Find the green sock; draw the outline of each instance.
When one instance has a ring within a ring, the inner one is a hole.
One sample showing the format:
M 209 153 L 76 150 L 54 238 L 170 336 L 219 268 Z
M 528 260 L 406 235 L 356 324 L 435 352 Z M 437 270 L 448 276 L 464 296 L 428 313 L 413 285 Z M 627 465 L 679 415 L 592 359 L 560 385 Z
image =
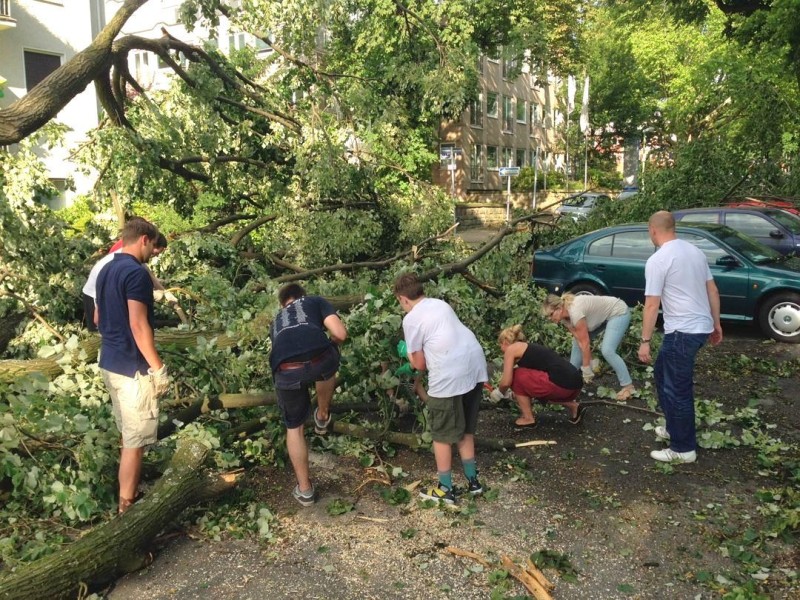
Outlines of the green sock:
M 477 477 L 477 473 L 476 460 L 474 459 L 462 460 L 462 464 L 465 476 L 469 480 Z
M 440 486 L 449 490 L 452 489 L 452 471 L 447 471 L 445 472 L 438 472 L 439 484 Z

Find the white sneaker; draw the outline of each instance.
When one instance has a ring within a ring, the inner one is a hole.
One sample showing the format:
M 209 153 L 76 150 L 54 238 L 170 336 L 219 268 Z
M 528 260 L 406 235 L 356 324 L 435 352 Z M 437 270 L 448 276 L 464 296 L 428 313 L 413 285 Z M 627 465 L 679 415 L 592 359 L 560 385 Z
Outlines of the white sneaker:
M 650 454 L 651 458 L 663 462 L 692 463 L 696 461 L 696 451 L 682 452 L 676 452 L 669 448 L 662 450 L 652 451 Z
M 666 440 L 666 441 L 670 440 L 670 435 L 667 430 L 665 426 L 656 426 L 654 430 L 656 437 L 662 440 Z

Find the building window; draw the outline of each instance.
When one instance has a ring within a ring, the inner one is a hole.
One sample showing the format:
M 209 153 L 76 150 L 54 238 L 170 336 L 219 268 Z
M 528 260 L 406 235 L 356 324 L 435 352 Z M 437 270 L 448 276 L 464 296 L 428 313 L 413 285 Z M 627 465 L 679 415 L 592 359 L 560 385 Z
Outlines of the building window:
M 516 119 L 518 123 L 526 123 L 526 116 L 527 118 L 526 111 L 526 104 L 525 100 L 517 98 L 516 101 Z
M 494 146 L 487 146 L 486 150 L 487 150 L 486 158 L 488 170 L 497 170 L 499 166 L 498 163 L 498 147 Z
M 503 64 L 502 75 L 504 79 L 511 79 L 517 74 L 518 70 L 518 59 L 504 59 Z
M 512 148 L 503 147 L 502 149 L 501 166 L 514 166 L 513 159 L 514 161 L 514 152 Z
M 469 122 L 472 127 L 483 127 L 483 112 L 482 107 L 483 99 L 483 95 L 479 94 L 478 98 L 474 100 L 470 103 L 470 120 Z
M 55 70 L 61 66 L 61 55 L 43 53 L 26 50 L 24 52 L 24 64 L 26 87 L 28 93 L 39 83 Z
M 481 75 L 485 74 L 484 73 L 484 59 L 483 55 L 480 55 L 477 60 L 477 65 L 476 63 L 477 72 Z
M 531 102 L 530 107 L 530 117 L 532 126 L 536 126 L 541 125 L 542 115 L 542 107 L 534 102 Z
M 487 95 L 487 102 L 486 113 L 488 117 L 497 118 L 498 116 L 498 95 L 490 91 Z
M 133 52 L 134 72 L 137 81 L 140 81 L 150 74 L 150 67 L 151 53 L 145 51 Z
M 516 149 L 516 157 L 515 166 L 522 167 L 526 166 L 526 149 Z
M 514 115 L 512 102 L 512 98 L 507 96 L 503 96 L 503 131 L 513 131 Z
M 470 177 L 472 182 L 483 182 L 483 158 L 482 145 L 476 143 L 472 148 L 470 158 Z

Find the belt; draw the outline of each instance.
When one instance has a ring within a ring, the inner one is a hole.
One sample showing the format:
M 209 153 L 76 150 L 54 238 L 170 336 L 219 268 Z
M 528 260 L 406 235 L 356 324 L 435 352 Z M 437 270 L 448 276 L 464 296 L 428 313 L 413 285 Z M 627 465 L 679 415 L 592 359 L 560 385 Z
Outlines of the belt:
M 310 365 L 314 365 L 319 363 L 323 361 L 330 350 L 325 350 L 325 351 L 310 359 L 306 361 L 298 362 L 283 362 L 278 366 L 278 370 L 284 371 L 287 370 L 292 370 L 302 368 Z

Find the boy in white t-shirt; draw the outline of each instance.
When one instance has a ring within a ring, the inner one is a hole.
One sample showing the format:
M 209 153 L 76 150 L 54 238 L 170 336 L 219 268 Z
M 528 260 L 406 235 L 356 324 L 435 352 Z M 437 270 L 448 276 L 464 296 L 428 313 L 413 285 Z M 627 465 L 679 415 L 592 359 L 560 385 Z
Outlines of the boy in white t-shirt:
M 428 371 L 427 406 L 439 481 L 438 485 L 420 493 L 423 498 L 443 501 L 452 505 L 455 501 L 452 480 L 452 443 L 457 446 L 468 485 L 468 492 L 474 495 L 482 494 L 483 488 L 478 480 L 475 458 L 474 436 L 483 386 L 488 379 L 486 362 L 483 350 L 473 333 L 460 321 L 451 307 L 445 301 L 425 297 L 422 286 L 414 273 L 399 276 L 394 285 L 394 293 L 406 314 L 403 320 L 403 329 L 410 363 L 413 368 Z

